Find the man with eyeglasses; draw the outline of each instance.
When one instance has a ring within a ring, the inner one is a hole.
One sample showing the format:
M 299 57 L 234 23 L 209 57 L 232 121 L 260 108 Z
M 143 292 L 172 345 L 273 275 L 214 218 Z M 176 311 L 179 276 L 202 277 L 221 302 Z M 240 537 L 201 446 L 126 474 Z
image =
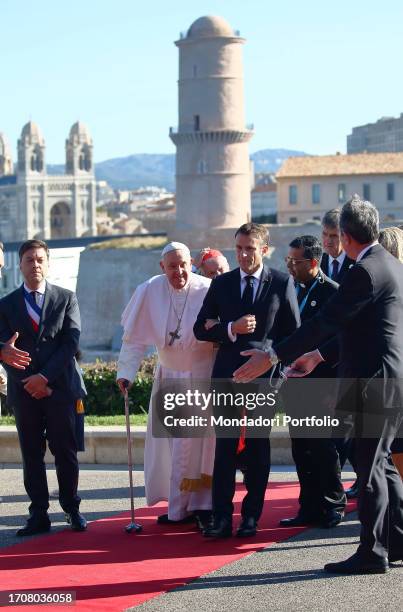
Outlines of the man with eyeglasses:
M 296 517 L 281 519 L 280 526 L 300 526 L 312 524 L 319 524 L 326 528 L 336 527 L 343 519 L 346 500 L 341 479 L 341 472 L 339 458 L 334 442 L 330 438 L 320 437 L 309 438 L 301 437 L 302 433 L 290 428 L 292 452 L 300 484 L 299 509 Z M 315 236 L 305 235 L 294 239 L 290 244 L 288 254 L 285 259 L 289 272 L 295 281 L 297 296 L 302 323 L 316 314 L 323 305 L 338 290 L 338 284 L 326 276 L 319 268 L 322 252 L 320 241 Z M 335 376 L 335 369 L 327 363 L 322 363 L 311 376 L 311 378 L 329 379 Z M 320 408 L 319 404 L 323 403 L 320 386 L 316 389 L 312 389 L 314 396 L 314 409 Z M 293 401 L 290 393 L 289 400 L 292 405 L 296 400 L 295 396 Z M 294 407 L 286 405 L 286 411 Z M 287 387 L 284 392 L 287 398 Z M 305 398 L 305 404 L 310 403 Z
M 233 373 L 237 382 L 249 382 L 263 374 L 279 361 L 289 362 L 299 354 L 306 353 L 294 362 L 293 367 L 304 374 L 310 373 L 327 355 L 311 349 L 338 334 L 340 357 L 338 366 L 339 388 L 337 398 L 341 429 L 345 437 L 355 435 L 359 485 L 358 496 L 358 516 L 361 524 L 360 543 L 355 553 L 347 560 L 325 564 L 324 571 L 336 574 L 383 574 L 389 571 L 389 564 L 403 561 L 403 487 L 401 478 L 392 461 L 390 449 L 402 422 L 403 390 L 403 278 L 400 262 L 378 243 L 379 229 L 379 214 L 375 206 L 356 195 L 343 206 L 340 219 L 342 243 L 347 255 L 356 261 L 343 280 L 337 293 L 331 297 L 315 316 L 306 322 L 291 336 L 263 351 L 259 350 L 244 351 L 243 356 L 250 356 L 249 361 Z

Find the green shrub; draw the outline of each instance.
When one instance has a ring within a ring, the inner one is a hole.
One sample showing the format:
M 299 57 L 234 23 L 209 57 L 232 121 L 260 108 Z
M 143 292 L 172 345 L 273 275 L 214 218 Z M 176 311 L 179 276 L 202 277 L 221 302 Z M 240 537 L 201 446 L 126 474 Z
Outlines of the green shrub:
M 122 396 L 116 383 L 116 362 L 103 362 L 98 360 L 93 364 L 83 364 L 82 367 L 84 379 L 88 394 L 84 401 L 85 409 L 86 414 L 99 415 L 115 415 L 124 413 L 124 405 Z M 129 392 L 130 413 L 135 414 L 148 413 L 150 395 L 154 376 L 154 371 L 157 357 L 153 356 L 143 360 L 136 378 Z

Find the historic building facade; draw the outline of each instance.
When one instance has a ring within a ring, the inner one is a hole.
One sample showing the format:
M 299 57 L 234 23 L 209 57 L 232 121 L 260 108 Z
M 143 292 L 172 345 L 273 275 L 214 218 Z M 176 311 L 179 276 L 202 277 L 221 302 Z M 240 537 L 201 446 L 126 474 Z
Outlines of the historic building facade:
M 314 156 L 292 157 L 285 160 L 277 174 L 278 223 L 305 223 L 311 220 L 319 221 L 327 210 L 341 206 L 356 193 L 377 206 L 382 224 L 403 220 L 403 152 L 401 153 L 375 153 L 347 155 Z
M 54 239 L 96 235 L 96 188 L 93 161 L 93 146 L 92 139 L 85 125 L 79 122 L 73 124 L 65 144 L 66 154 L 65 175 L 51 175 L 47 173 L 45 157 L 45 142 L 39 127 L 30 120 L 23 128 L 17 145 L 18 161 L 14 168 L 10 147 L 4 135 L 0 134 L 0 238 L 3 242 L 24 240 L 33 238 Z

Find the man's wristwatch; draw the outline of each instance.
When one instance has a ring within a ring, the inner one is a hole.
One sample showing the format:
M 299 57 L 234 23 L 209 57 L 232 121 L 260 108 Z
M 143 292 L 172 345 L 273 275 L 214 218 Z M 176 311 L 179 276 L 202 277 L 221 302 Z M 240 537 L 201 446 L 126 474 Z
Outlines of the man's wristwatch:
M 271 346 L 267 348 L 265 352 L 267 353 L 273 366 L 277 364 L 279 361 L 278 357 L 274 349 Z

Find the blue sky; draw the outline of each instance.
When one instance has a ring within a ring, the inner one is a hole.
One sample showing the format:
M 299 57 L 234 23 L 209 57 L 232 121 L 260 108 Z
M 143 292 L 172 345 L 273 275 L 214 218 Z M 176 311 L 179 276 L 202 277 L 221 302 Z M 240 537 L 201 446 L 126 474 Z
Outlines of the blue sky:
M 71 124 L 78 119 L 88 124 L 93 137 L 96 161 L 136 153 L 175 152 L 168 136 L 169 125 L 177 125 L 177 95 L 178 51 L 173 42 L 199 16 L 209 14 L 221 15 L 248 40 L 244 48 L 246 121 L 255 125 L 256 134 L 250 145 L 251 152 L 264 148 L 291 148 L 319 154 L 345 152 L 346 138 L 352 127 L 389 115 L 398 116 L 403 110 L 402 60 L 403 56 L 403 1 L 339 0 L 335 3 L 315 0 L 218 0 L 214 1 L 178 0 L 71 0 L 67 2 L 44 0 L 0 0 L 0 130 L 8 136 L 14 151 L 23 124 L 31 118 L 40 125 L 46 139 L 48 163 L 64 161 L 64 142 Z

